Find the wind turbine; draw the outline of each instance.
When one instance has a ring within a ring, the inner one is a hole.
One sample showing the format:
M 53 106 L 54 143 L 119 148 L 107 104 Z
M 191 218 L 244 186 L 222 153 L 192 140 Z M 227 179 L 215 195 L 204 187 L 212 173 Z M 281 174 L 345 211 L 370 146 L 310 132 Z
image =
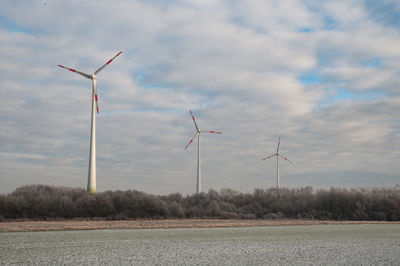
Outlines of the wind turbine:
M 96 121 L 95 112 L 99 113 L 98 100 L 97 89 L 96 80 L 97 82 L 96 76 L 99 72 L 109 64 L 118 56 L 123 52 L 121 50 L 120 52 L 98 69 L 94 73 L 90 75 L 71 68 L 66 67 L 61 65 L 57 65 L 60 67 L 81 75 L 86 78 L 92 80 L 92 102 L 91 125 L 90 149 L 89 165 L 88 174 L 88 180 L 87 191 L 94 194 L 96 193 L 96 149 L 95 145 L 96 141 Z
M 279 191 L 280 185 L 279 167 L 279 157 L 281 157 L 285 160 L 291 164 L 292 164 L 292 162 L 281 154 L 279 152 L 280 142 L 280 138 L 279 136 L 277 150 L 274 154 L 264 158 L 261 160 L 265 160 L 271 158 L 275 156 L 277 157 L 277 191 Z
M 197 137 L 198 143 L 197 162 L 197 181 L 196 192 L 199 193 L 201 192 L 201 180 L 200 161 L 200 133 L 202 132 L 207 133 L 222 134 L 222 132 L 214 131 L 210 131 L 200 130 L 197 124 L 193 115 L 192 111 L 190 109 L 190 113 L 196 129 L 196 132 L 194 136 L 185 147 L 186 150 L 196 137 Z

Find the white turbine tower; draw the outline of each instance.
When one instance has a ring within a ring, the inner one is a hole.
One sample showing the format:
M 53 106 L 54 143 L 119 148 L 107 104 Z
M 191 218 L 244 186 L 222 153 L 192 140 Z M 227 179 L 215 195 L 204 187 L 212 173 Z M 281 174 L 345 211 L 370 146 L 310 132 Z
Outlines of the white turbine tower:
M 86 78 L 92 80 L 92 102 L 91 125 L 90 149 L 89 165 L 88 174 L 88 180 L 87 191 L 91 193 L 96 193 L 96 145 L 95 147 L 96 139 L 96 119 L 95 115 L 96 111 L 99 112 L 98 103 L 97 89 L 96 80 L 96 75 L 104 68 L 109 64 L 118 56 L 123 52 L 121 51 L 111 59 L 92 74 L 90 75 L 71 68 L 66 67 L 61 65 L 57 65 L 60 67 L 71 71 L 81 75 Z
M 279 157 L 281 157 L 285 160 L 291 164 L 292 164 L 292 162 L 281 154 L 279 152 L 280 142 L 280 138 L 279 136 L 277 150 L 274 154 L 264 158 L 261 160 L 265 160 L 271 158 L 275 156 L 277 157 L 277 191 L 279 191 L 280 185 L 279 167 Z
M 192 117 L 196 130 L 196 132 L 194 136 L 185 147 L 186 150 L 193 141 L 197 136 L 198 143 L 197 162 L 197 181 L 196 192 L 199 193 L 201 192 L 201 174 L 200 167 L 201 169 L 200 162 L 200 133 L 202 132 L 207 133 L 222 134 L 222 132 L 214 131 L 210 131 L 200 130 L 196 122 L 191 110 L 190 109 L 190 113 Z

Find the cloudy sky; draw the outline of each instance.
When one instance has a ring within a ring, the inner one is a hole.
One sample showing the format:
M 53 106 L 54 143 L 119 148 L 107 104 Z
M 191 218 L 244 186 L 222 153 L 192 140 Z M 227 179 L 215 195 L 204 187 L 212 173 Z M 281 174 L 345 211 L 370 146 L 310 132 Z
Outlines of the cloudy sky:
M 276 151 L 277 139 L 281 136 L 281 153 L 294 162 L 293 166 L 281 160 L 281 185 L 285 187 L 311 186 L 315 188 L 375 186 L 393 186 L 400 181 L 400 1 L 347 0 L 343 1 L 269 0 L 194 0 L 188 1 L 150 0 L 125 1 L 49 0 L 26 1 L 2 0 L 0 13 L 0 193 L 7 193 L 25 184 L 44 184 L 86 188 L 89 151 L 91 99 L 91 81 L 56 66 L 61 64 L 90 74 L 119 52 L 124 52 L 97 76 L 100 110 L 97 118 L 97 191 L 134 189 L 156 194 L 181 193 L 186 194 L 195 192 L 197 144 L 183 150 L 195 131 L 189 112 L 191 108 L 201 129 L 223 131 L 222 135 L 202 134 L 202 158 L 203 190 L 229 188 L 245 192 L 276 185 L 276 160 L 260 160 Z

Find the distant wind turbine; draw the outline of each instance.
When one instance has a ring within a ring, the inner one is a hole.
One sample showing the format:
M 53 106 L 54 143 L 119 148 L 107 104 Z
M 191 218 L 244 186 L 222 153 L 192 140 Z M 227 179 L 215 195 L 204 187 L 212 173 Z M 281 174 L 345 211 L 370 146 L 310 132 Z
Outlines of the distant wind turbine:
M 291 164 L 292 164 L 292 162 L 281 154 L 279 152 L 280 142 L 280 138 L 279 136 L 277 150 L 274 154 L 264 158 L 261 160 L 265 160 L 271 158 L 275 156 L 277 157 L 277 191 L 279 191 L 280 185 L 279 167 L 279 157 L 281 157 L 285 160 Z
M 197 137 L 198 143 L 197 162 L 197 181 L 196 192 L 199 193 L 201 192 L 201 174 L 200 167 L 201 169 L 200 162 L 200 133 L 202 132 L 207 133 L 222 134 L 222 132 L 214 131 L 208 131 L 200 130 L 197 124 L 193 115 L 192 111 L 190 109 L 190 113 L 196 129 L 196 132 L 194 136 L 185 147 L 186 150 L 196 137 Z
M 104 68 L 109 64 L 118 56 L 123 52 L 121 51 L 111 59 L 92 74 L 90 75 L 71 68 L 66 67 L 61 65 L 57 65 L 60 67 L 76 73 L 81 75 L 86 78 L 92 80 L 92 107 L 91 120 L 90 155 L 89 159 L 88 180 L 87 191 L 94 194 L 96 193 L 96 149 L 95 145 L 96 141 L 95 142 L 96 136 L 96 129 L 95 125 L 96 125 L 95 115 L 96 111 L 99 112 L 98 101 L 97 89 L 96 80 L 96 75 Z

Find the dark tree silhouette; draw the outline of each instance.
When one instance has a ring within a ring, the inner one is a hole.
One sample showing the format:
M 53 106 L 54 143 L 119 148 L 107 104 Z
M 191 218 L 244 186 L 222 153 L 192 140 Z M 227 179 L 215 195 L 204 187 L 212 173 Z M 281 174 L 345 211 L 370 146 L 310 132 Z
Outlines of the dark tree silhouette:
M 0 195 L 0 221 L 19 219 L 41 220 L 56 219 L 72 219 L 76 218 L 85 219 L 140 219 L 191 218 L 254 219 L 258 218 L 267 219 L 279 219 L 283 218 L 298 219 L 341 220 L 365 220 L 400 221 L 400 190 L 387 188 L 366 189 L 362 188 L 352 189 L 332 188 L 328 190 L 319 190 L 315 191 L 310 187 L 294 189 L 281 189 L 279 193 L 274 189 L 255 189 L 253 193 L 244 194 L 230 189 L 223 189 L 219 192 L 211 190 L 207 193 L 194 194 L 186 196 L 176 193 L 165 196 L 157 196 L 134 190 L 120 191 L 105 191 L 94 195 L 80 189 L 42 185 L 29 185 L 18 188 L 13 192 L 6 195 Z

